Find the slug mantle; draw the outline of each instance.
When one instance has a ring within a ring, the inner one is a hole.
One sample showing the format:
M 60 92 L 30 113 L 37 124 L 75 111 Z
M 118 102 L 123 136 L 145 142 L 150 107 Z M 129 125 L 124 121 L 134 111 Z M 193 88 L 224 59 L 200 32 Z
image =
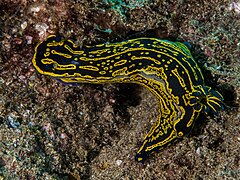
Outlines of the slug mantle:
M 187 47 L 183 43 L 164 40 L 160 40 L 155 38 L 139 38 L 121 42 L 100 44 L 93 46 L 85 46 L 81 49 L 74 44 L 71 40 L 60 40 L 55 35 L 51 35 L 44 41 L 38 44 L 33 57 L 32 62 L 37 71 L 42 74 L 54 77 L 67 84 L 78 83 L 93 83 L 97 84 L 104 83 L 134 83 L 139 84 L 146 88 L 156 97 L 159 107 L 159 114 L 155 122 L 145 137 L 135 157 L 136 161 L 143 162 L 153 151 L 158 150 L 172 142 L 172 141 L 189 133 L 201 111 L 216 114 L 222 107 L 223 98 L 220 93 L 211 89 L 211 87 L 205 86 L 202 73 Z

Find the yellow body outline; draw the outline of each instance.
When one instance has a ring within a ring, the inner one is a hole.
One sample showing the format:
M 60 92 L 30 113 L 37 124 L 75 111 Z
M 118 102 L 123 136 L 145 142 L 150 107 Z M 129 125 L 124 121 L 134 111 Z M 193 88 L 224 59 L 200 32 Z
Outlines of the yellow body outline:
M 222 97 L 219 93 L 204 85 L 204 80 L 201 71 L 191 55 L 189 50 L 183 43 L 177 42 L 176 43 L 164 40 L 160 40 L 155 38 L 139 38 L 117 43 L 109 43 L 92 46 L 86 46 L 80 49 L 70 40 L 58 41 L 55 35 L 51 35 L 45 41 L 38 44 L 35 49 L 35 53 L 32 60 L 33 65 L 39 73 L 58 78 L 65 83 L 94 83 L 98 84 L 103 83 L 134 83 L 139 84 L 148 89 L 155 96 L 158 101 L 159 107 L 159 115 L 156 121 L 146 136 L 136 155 L 135 159 L 140 162 L 144 162 L 148 155 L 155 150 L 159 149 L 173 141 L 173 140 L 186 134 L 192 129 L 194 122 L 202 110 L 206 112 L 210 110 L 217 112 L 221 107 Z

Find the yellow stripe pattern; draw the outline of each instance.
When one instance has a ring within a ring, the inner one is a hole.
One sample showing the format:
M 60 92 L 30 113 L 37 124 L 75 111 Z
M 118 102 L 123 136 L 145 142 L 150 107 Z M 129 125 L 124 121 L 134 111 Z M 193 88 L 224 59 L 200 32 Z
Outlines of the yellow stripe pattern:
M 136 154 L 135 159 L 140 162 L 144 162 L 149 155 L 154 151 L 160 149 L 174 140 L 190 132 L 196 119 L 201 111 L 217 113 L 218 110 L 222 108 L 222 104 L 223 98 L 221 94 L 204 85 L 204 81 L 202 73 L 187 47 L 183 43 L 164 40 L 160 40 L 155 38 L 139 38 L 117 43 L 108 43 L 91 46 L 85 46 L 81 49 L 74 44 L 71 40 L 59 40 L 55 35 L 51 35 L 45 41 L 38 44 L 35 49 L 35 53 L 32 60 L 33 65 L 39 73 L 60 79 L 63 83 L 94 83 L 98 84 L 103 83 L 134 83 L 139 84 L 146 88 L 155 95 L 159 105 L 159 114 L 155 122 L 145 137 L 141 146 Z

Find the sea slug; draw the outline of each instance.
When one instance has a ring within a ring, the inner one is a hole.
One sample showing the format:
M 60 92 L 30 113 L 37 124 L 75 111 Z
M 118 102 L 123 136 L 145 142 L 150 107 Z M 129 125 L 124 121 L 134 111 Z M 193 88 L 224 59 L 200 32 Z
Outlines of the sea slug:
M 141 146 L 136 154 L 135 159 L 140 162 L 144 162 L 149 155 L 154 151 L 160 149 L 177 138 L 189 133 L 201 111 L 217 113 L 222 107 L 223 96 L 204 84 L 204 79 L 202 73 L 187 47 L 183 43 L 157 39 L 155 38 L 139 38 L 116 43 L 106 43 L 93 46 L 85 46 L 80 49 L 70 40 L 60 40 L 55 35 L 51 35 L 47 39 L 36 46 L 34 55 L 32 62 L 37 71 L 42 74 L 57 78 L 65 83 L 94 83 L 98 84 L 103 83 L 134 83 L 139 84 L 148 89 L 157 99 L 159 106 L 159 114 L 155 122 L 145 137 Z

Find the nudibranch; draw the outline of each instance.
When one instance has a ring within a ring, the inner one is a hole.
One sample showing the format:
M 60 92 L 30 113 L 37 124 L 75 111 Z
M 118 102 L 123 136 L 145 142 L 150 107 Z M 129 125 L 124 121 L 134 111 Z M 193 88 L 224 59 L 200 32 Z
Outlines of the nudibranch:
M 156 121 L 145 136 L 141 146 L 137 152 L 135 159 L 140 162 L 144 162 L 152 152 L 160 149 L 179 137 L 189 133 L 201 111 L 207 113 L 211 112 L 216 114 L 222 107 L 223 96 L 220 93 L 205 85 L 203 75 L 197 64 L 193 58 L 188 48 L 185 44 L 178 42 L 172 42 L 155 38 L 138 38 L 116 43 L 107 43 L 90 46 L 84 46 L 81 49 L 70 40 L 61 40 L 54 35 L 50 35 L 47 39 L 36 46 L 34 55 L 32 62 L 37 71 L 41 74 L 54 77 L 67 84 L 78 83 L 135 83 L 141 85 L 146 88 L 156 97 L 159 107 L 159 113 Z

